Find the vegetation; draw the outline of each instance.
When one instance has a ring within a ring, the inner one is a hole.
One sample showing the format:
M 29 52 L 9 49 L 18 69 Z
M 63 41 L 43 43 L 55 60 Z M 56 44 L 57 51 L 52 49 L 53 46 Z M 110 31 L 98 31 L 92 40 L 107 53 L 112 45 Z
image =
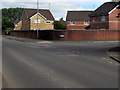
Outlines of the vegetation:
M 23 12 L 23 9 L 21 8 L 7 8 L 9 9 L 5 8 L 3 9 L 2 10 L 2 30 L 13 30 L 14 28 L 14 23 L 16 20 L 20 20 Z
M 59 30 L 64 30 L 68 27 L 66 25 L 62 24 L 63 18 L 61 18 L 60 21 L 54 21 L 54 29 Z

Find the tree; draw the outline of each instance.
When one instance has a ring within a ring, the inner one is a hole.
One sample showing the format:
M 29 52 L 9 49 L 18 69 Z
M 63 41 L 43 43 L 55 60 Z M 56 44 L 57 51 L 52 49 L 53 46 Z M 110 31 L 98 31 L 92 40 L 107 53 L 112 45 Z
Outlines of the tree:
M 7 18 L 3 17 L 2 20 L 2 30 L 12 30 L 14 27 L 14 22 L 13 24 L 10 20 L 9 22 L 9 18 L 5 17 Z
M 65 30 L 67 27 L 65 24 L 62 23 L 66 21 L 63 20 L 63 18 L 61 18 L 60 21 L 54 21 L 54 29 L 60 30 L 59 29 Z
M 2 30 L 13 30 L 14 26 L 14 23 L 16 20 L 20 20 L 23 12 L 23 9 L 21 8 L 7 8 L 9 9 L 5 8 L 3 9 L 2 10 Z

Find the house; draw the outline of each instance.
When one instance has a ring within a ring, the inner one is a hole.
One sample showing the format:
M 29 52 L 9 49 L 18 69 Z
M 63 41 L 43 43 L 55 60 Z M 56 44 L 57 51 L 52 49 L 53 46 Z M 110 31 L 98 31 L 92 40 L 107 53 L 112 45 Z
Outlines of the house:
M 117 2 L 107 2 L 105 3 L 98 8 L 93 12 L 90 14 L 89 13 L 90 21 L 90 28 L 93 29 L 103 29 L 116 30 L 120 30 L 120 16 L 119 18 L 120 10 L 120 4 Z
M 67 29 L 71 30 L 74 29 L 72 30 L 84 29 L 88 27 L 90 22 L 89 23 L 89 19 L 88 15 L 93 12 L 91 11 L 69 11 L 68 10 L 66 19 L 67 25 Z
M 36 10 L 38 9 L 24 9 L 23 14 L 21 21 L 22 22 L 18 22 L 20 23 L 16 25 L 15 30 L 17 29 L 24 30 L 50 30 L 54 29 L 54 24 L 53 26 L 54 21 L 54 18 L 51 12 L 49 11 L 51 10 L 40 9 Z M 20 26 L 21 23 L 21 28 L 16 27 L 19 26 Z
M 21 30 L 22 25 L 22 21 L 18 20 L 17 19 L 14 23 L 15 28 L 13 29 L 16 30 Z

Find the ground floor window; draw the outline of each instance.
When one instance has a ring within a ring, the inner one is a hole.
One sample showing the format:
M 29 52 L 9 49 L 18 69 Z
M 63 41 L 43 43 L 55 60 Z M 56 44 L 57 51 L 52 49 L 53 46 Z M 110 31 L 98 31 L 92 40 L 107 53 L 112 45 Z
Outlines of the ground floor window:
M 89 25 L 89 21 L 85 20 L 84 23 L 84 25 Z

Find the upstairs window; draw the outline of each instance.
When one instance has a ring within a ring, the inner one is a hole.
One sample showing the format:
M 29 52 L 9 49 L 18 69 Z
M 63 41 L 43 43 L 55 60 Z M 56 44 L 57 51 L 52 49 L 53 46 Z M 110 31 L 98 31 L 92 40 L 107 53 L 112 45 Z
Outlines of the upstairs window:
M 74 21 L 70 21 L 70 24 L 73 25 L 76 23 Z
M 106 21 L 106 17 L 105 16 L 101 16 L 101 21 Z
M 45 22 L 48 24 L 52 23 L 48 20 Z
M 93 18 L 92 22 L 95 22 L 95 18 Z
M 36 19 L 35 18 L 34 23 L 41 23 L 41 20 L 40 19 Z
M 85 20 L 84 23 L 84 25 L 89 25 L 89 21 Z

